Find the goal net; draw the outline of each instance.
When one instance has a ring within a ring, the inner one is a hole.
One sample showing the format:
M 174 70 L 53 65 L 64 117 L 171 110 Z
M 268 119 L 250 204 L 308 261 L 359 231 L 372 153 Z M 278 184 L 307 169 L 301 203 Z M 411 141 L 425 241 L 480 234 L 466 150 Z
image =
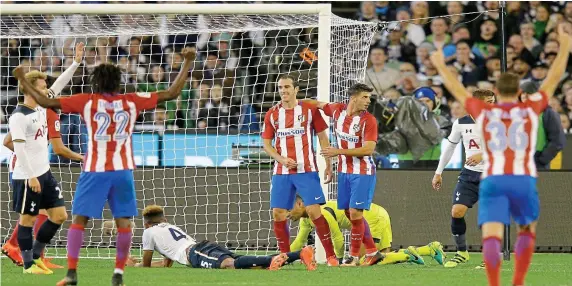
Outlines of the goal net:
M 192 6 L 182 5 L 179 14 L 97 14 L 1 15 L 2 81 L 2 107 L 8 116 L 18 99 L 17 83 L 7 73 L 18 64 L 42 71 L 55 78 L 72 64 L 75 43 L 86 42 L 84 60 L 61 96 L 90 91 L 88 75 L 95 66 L 104 62 L 116 63 L 122 70 L 122 88 L 124 92 L 148 92 L 165 89 L 173 82 L 183 61 L 179 51 L 186 46 L 195 46 L 198 52 L 187 84 L 178 98 L 142 113 L 137 120 L 136 132 L 132 136 L 138 206 L 140 211 L 147 205 L 156 204 L 164 207 L 169 222 L 179 225 L 198 240 L 206 239 L 223 244 L 233 250 L 256 251 L 274 251 L 276 247 L 269 204 L 269 197 L 272 160 L 265 155 L 259 133 L 265 112 L 280 100 L 276 87 L 277 77 L 285 72 L 294 75 L 300 84 L 299 98 L 319 98 L 325 101 L 342 98 L 349 86 L 364 79 L 368 50 L 378 27 L 374 24 L 344 19 L 334 15 L 328 16 L 329 27 L 322 28 L 319 14 L 259 14 L 217 14 L 217 8 L 210 9 L 212 13 L 188 14 Z M 113 218 L 106 207 L 102 220 L 92 220 L 86 229 L 83 257 L 106 258 L 115 255 L 113 231 L 102 226 Z M 80 171 L 80 165 L 51 154 L 52 171 L 60 182 L 69 211 Z M 85 126 L 78 115 L 61 114 L 61 132 L 64 143 L 74 151 L 84 153 L 87 147 Z M 12 192 L 8 185 L 8 170 L 4 163 L 1 169 L 1 232 L 4 240 L 17 224 L 18 215 L 11 211 Z M 48 256 L 64 256 L 69 219 L 55 237 L 48 249 Z M 140 246 L 143 223 L 139 216 L 135 220 L 134 249 Z M 320 44 L 321 37 L 327 37 L 327 48 Z M 319 72 L 320 60 L 326 68 Z M 320 29 L 330 30 L 329 34 L 320 33 Z

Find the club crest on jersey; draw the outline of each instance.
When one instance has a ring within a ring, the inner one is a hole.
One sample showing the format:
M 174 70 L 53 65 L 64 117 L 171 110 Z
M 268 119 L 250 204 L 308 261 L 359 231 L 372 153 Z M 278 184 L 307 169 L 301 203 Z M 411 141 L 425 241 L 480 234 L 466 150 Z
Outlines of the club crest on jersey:
M 285 128 L 283 129 L 278 129 L 276 133 L 277 136 L 280 137 L 285 137 L 292 136 L 301 135 L 305 134 L 305 129 L 303 128 Z
M 338 137 L 342 140 L 353 143 L 358 143 L 359 139 L 359 137 L 354 135 L 351 135 L 341 131 L 337 130 L 336 133 Z
M 359 132 L 360 128 L 359 124 L 357 124 L 353 126 L 353 130 L 355 134 L 356 133 Z
M 305 116 L 303 115 L 298 115 L 298 122 L 304 122 L 305 120 Z

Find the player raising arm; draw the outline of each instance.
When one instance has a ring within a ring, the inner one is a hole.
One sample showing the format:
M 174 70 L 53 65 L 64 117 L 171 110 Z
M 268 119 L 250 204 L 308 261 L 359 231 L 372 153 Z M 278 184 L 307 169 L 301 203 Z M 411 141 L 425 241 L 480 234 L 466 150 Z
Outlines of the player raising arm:
M 306 101 L 321 108 L 325 114 L 334 118 L 334 127 L 338 148 L 330 147 L 322 149 L 321 154 L 327 158 L 338 156 L 338 209 L 343 209 L 352 222 L 350 254 L 351 258 L 345 266 L 355 266 L 359 264 L 359 255 L 362 241 L 365 245 L 367 254 L 364 265 L 373 265 L 380 261 L 382 257 L 373 241 L 369 227 L 363 216 L 363 211 L 369 209 L 372 202 L 376 182 L 375 167 L 372 156 L 375 148 L 378 136 L 376 118 L 367 111 L 373 89 L 364 84 L 357 83 L 348 89 L 350 97 L 348 104 L 338 103 L 327 103 L 311 100 Z
M 24 265 L 24 273 L 41 274 L 52 274 L 50 268 L 58 268 L 59 266 L 43 260 L 43 250 L 67 218 L 63 197 L 58 183 L 49 170 L 48 151 L 47 141 L 55 142 L 54 149 L 76 159 L 82 157 L 66 148 L 61 141 L 59 133 L 59 118 L 55 111 L 37 106 L 37 102 L 20 85 L 20 89 L 24 94 L 24 102 L 18 106 L 10 118 L 10 131 L 3 142 L 6 147 L 15 152 L 12 156 L 9 164 L 11 182 L 14 192 L 14 210 L 21 214 L 20 219 L 10 239 L 2 248 L 2 252 L 18 265 Z M 56 80 L 49 90 L 46 84 L 47 74 L 34 70 L 25 74 L 25 78 L 33 84 L 41 93 L 42 97 L 58 95 L 70 80 L 82 59 L 84 43 L 80 43 L 76 46 L 74 63 Z M 34 178 L 28 176 L 38 174 Z M 24 247 L 18 249 L 20 245 Z
M 138 267 L 171 267 L 174 262 L 193 268 L 234 269 L 246 269 L 267 268 L 271 270 L 278 270 L 286 263 L 291 263 L 298 260 L 302 260 L 308 270 L 315 270 L 314 249 L 310 247 L 306 247 L 300 251 L 280 254 L 273 256 L 246 256 L 238 255 L 224 247 L 212 242 L 207 241 L 197 242 L 180 228 L 167 222 L 162 206 L 150 205 L 143 210 L 143 216 L 145 229 L 142 236 L 143 252 L 142 262 L 138 262 L 134 259 L 130 259 L 129 264 Z M 152 258 L 155 251 L 164 256 L 163 261 L 152 262 Z
M 451 229 L 457 249 L 456 255 L 450 260 L 446 262 L 444 266 L 448 268 L 454 267 L 469 260 L 469 252 L 467 251 L 466 236 L 465 237 L 466 229 L 465 215 L 468 209 L 478 202 L 478 198 L 479 184 L 484 165 L 482 161 L 482 151 L 481 147 L 484 142 L 477 131 L 474 119 L 470 114 L 455 120 L 452 131 L 444 145 L 444 150 L 441 156 L 438 167 L 433 178 L 432 183 L 433 189 L 437 190 L 441 190 L 442 179 L 441 175 L 445 167 L 449 162 L 458 143 L 462 142 L 467 160 L 459 176 L 457 184 L 453 191 L 451 215 L 452 215 L 451 225 Z M 472 96 L 489 104 L 495 103 L 495 96 L 493 91 L 480 89 L 473 92 Z
M 174 99 L 179 95 L 186 82 L 191 64 L 197 54 L 194 49 L 186 48 L 181 52 L 185 58 L 183 66 L 174 82 L 168 90 L 154 93 L 138 93 L 118 94 L 121 82 L 121 70 L 114 64 L 102 64 L 96 67 L 90 76 L 90 83 L 95 94 L 79 94 L 64 98 L 52 99 L 41 96 L 40 92 L 23 77 L 23 71 L 19 68 L 14 69 L 14 76 L 21 81 L 25 91 L 32 95 L 41 106 L 48 108 L 60 108 L 65 113 L 79 113 L 86 124 L 88 132 L 88 149 L 83 170 L 78 182 L 72 209 L 73 221 L 68 232 L 67 242 L 68 258 L 68 274 L 57 285 L 77 285 L 77 264 L 79 257 L 79 251 L 83 242 L 85 226 L 90 218 L 101 218 L 103 207 L 107 201 L 118 227 L 116 263 L 111 285 L 123 285 L 123 271 L 131 244 L 132 235 L 130 217 L 137 216 L 137 208 L 133 175 L 134 163 L 131 136 L 137 116 L 143 110 L 155 108 L 158 102 Z
M 280 252 L 285 253 L 290 252 L 289 230 L 287 220 L 288 211 L 294 206 L 296 192 L 302 197 L 306 205 L 309 216 L 317 226 L 317 234 L 323 244 L 329 265 L 338 266 L 331 240 L 328 225 L 321 213 L 320 205 L 325 203 L 325 199 L 320 182 L 313 145 L 313 136 L 316 132 L 322 149 L 329 147 L 329 142 L 327 134 L 327 126 L 320 112 L 316 107 L 304 102 L 299 102 L 296 98 L 299 88 L 295 79 L 289 75 L 280 75 L 278 82 L 278 87 L 281 98 L 281 102 L 266 113 L 262 135 L 265 150 L 275 161 L 270 194 L 270 206 L 273 211 L 274 229 Z M 331 181 L 332 175 L 330 158 L 326 158 L 325 178 L 327 184 Z M 275 147 L 271 144 L 274 139 Z
M 495 105 L 487 104 L 471 97 L 460 82 L 447 70 L 442 50 L 435 52 L 430 58 L 442 77 L 446 86 L 456 99 L 465 104 L 467 110 L 476 120 L 477 127 L 485 141 L 483 147 L 484 169 L 479 193 L 480 205 L 478 212 L 478 221 L 483 233 L 483 256 L 485 261 L 489 285 L 500 285 L 501 245 L 504 226 L 510 224 L 511 215 L 518 226 L 518 236 L 515 246 L 515 269 L 512 285 L 523 285 L 534 251 L 536 227 L 539 214 L 539 201 L 536 186 L 537 173 L 534 158 L 538 128 L 538 116 L 545 108 L 565 70 L 569 55 L 571 35 L 567 34 L 561 24 L 558 29 L 559 52 L 537 94 L 531 95 L 525 103 L 519 103 L 519 76 L 508 73 L 502 74 L 496 84 L 496 88 L 499 104 Z

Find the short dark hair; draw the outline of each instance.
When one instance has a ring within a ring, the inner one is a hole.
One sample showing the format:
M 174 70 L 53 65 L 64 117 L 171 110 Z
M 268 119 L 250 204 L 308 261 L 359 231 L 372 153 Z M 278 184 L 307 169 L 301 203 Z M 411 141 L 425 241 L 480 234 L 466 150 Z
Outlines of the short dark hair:
M 456 42 L 458 43 L 455 43 L 455 46 L 457 46 L 461 44 L 467 44 L 465 45 L 469 46 L 470 49 L 471 45 L 469 41 L 465 39 L 461 39 Z
M 498 91 L 501 96 L 518 96 L 520 78 L 516 74 L 510 73 L 502 73 L 496 83 L 496 87 Z
M 359 93 L 366 92 L 370 93 L 373 92 L 373 88 L 372 88 L 365 84 L 361 83 L 357 83 L 353 85 L 347 90 L 350 96 L 358 95 Z
M 153 222 L 157 222 L 162 219 L 164 218 L 164 213 L 163 208 L 157 205 L 150 205 L 146 207 L 145 208 L 142 214 L 145 222 L 151 223 Z
M 292 81 L 293 87 L 297 87 L 299 86 L 298 82 L 292 75 L 288 74 L 281 74 L 277 79 L 278 81 L 282 79 L 288 79 Z
M 493 91 L 484 89 L 477 89 L 472 93 L 473 97 L 474 97 L 480 100 L 483 100 L 488 97 L 494 97 L 495 95 Z
M 116 92 L 120 89 L 121 79 L 122 72 L 121 72 L 120 68 L 113 64 L 103 63 L 96 67 L 93 71 L 90 76 L 90 83 L 92 87 L 94 93 L 112 93 Z

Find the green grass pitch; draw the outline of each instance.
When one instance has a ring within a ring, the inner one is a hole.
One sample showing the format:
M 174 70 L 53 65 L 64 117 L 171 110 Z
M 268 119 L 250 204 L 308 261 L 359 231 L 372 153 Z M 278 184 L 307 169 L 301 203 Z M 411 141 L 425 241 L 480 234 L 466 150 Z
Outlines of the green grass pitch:
M 481 260 L 481 254 L 472 254 L 469 263 L 454 269 L 446 269 L 427 257 L 425 266 L 407 264 L 352 268 L 331 268 L 321 265 L 316 272 L 309 272 L 300 264 L 286 266 L 279 271 L 257 270 L 220 270 L 192 269 L 180 266 L 169 268 L 126 268 L 125 281 L 127 286 L 194 285 L 291 285 L 297 286 L 308 285 L 435 285 L 486 285 L 485 271 L 473 269 Z M 563 285 L 572 285 L 572 254 L 535 254 L 527 279 L 527 286 L 544 285 L 556 286 Z M 1 261 L 1 286 L 46 285 L 53 285 L 65 275 L 65 269 L 55 271 L 53 275 L 23 275 L 21 270 L 4 257 Z M 110 285 L 114 264 L 114 260 L 84 259 L 79 262 L 79 286 Z M 502 285 L 510 285 L 513 271 L 513 260 L 502 264 Z M 54 262 L 65 266 L 65 259 L 55 259 Z

